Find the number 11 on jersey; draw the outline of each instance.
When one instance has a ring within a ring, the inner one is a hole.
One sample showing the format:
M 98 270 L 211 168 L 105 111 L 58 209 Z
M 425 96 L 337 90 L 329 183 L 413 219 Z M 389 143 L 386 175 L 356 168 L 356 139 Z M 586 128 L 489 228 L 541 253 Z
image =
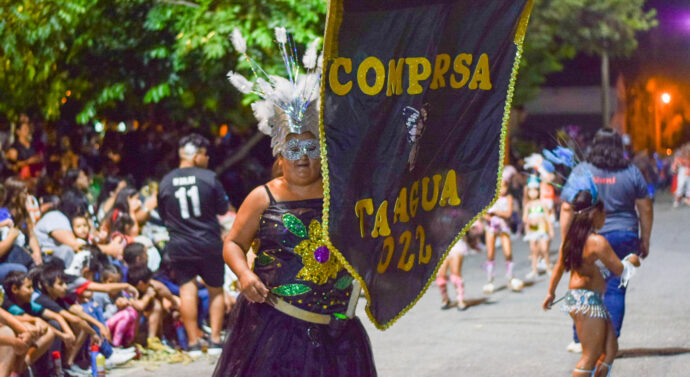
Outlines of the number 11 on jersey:
M 175 193 L 175 197 L 179 200 L 180 214 L 183 219 L 187 219 L 190 218 L 189 205 L 187 198 L 188 196 L 192 203 L 192 209 L 194 217 L 200 217 L 201 213 L 199 193 L 198 187 L 196 185 L 189 187 L 180 187 Z

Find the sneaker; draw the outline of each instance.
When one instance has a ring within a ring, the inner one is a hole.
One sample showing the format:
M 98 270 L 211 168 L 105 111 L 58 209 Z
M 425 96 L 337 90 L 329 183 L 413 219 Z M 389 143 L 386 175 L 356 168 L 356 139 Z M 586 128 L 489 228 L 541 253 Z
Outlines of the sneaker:
M 451 308 L 452 306 L 450 301 L 446 301 L 448 302 L 444 302 L 441 308 L 441 310 L 447 310 Z
M 201 357 L 203 352 L 202 351 L 201 340 L 196 344 L 188 347 L 185 353 L 194 359 Z
M 209 346 L 207 350 L 207 354 L 211 356 L 217 356 L 221 354 L 223 349 L 223 345 L 221 342 L 217 343 L 210 340 L 209 345 Z
M 538 272 L 534 271 L 532 271 L 525 276 L 525 277 L 527 281 L 531 281 L 535 280 L 538 276 Z
M 66 372 L 71 376 L 76 377 L 91 377 L 92 374 L 90 370 L 83 369 L 78 366 L 74 364 L 63 370 Z
M 521 291 L 522 290 L 524 286 L 524 282 L 519 279 L 515 278 L 513 278 L 509 281 L 508 286 L 512 291 L 517 292 Z
M 491 282 L 483 286 L 483 292 L 486 294 L 490 294 L 494 292 L 495 288 L 494 284 Z
M 111 369 L 126 363 L 131 360 L 136 356 L 136 352 L 123 352 L 118 350 L 114 350 L 113 354 L 108 358 L 106 360 L 105 365 L 106 369 Z
M 468 306 L 464 300 L 460 301 L 459 301 L 457 305 L 457 310 L 459 311 L 463 311 L 467 309 L 468 307 Z
M 117 347 L 113 347 L 113 352 L 128 353 L 135 353 L 136 351 L 136 347 L 135 347 L 131 346 L 133 347 L 121 348 Z
M 573 341 L 567 346 L 566 350 L 569 352 L 574 353 L 582 353 L 582 347 L 581 343 L 577 343 Z
M 545 261 L 543 258 L 539 258 L 537 265 L 537 270 L 539 274 L 540 274 L 544 273 L 547 269 L 547 266 Z

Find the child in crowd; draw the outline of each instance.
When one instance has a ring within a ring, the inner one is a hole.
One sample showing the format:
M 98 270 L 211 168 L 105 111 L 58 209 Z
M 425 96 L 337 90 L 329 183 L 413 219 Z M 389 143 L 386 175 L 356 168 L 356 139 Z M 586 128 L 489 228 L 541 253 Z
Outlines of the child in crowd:
M 553 225 L 551 221 L 551 211 L 549 207 L 540 197 L 540 187 L 539 180 L 536 176 L 532 175 L 528 180 L 526 188 L 526 198 L 523 213 L 523 221 L 525 225 L 525 235 L 524 240 L 528 242 L 530 247 L 530 256 L 532 269 L 526 277 L 529 281 L 535 279 L 538 275 L 538 265 L 539 259 L 544 259 L 547 273 L 551 274 L 551 266 L 549 254 L 549 244 L 554 235 Z
M 436 282 L 441 292 L 443 303 L 441 310 L 451 309 L 452 305 L 447 292 L 447 287 L 446 272 L 450 267 L 450 279 L 456 289 L 457 303 L 458 310 L 465 310 L 467 305 L 464 299 L 464 285 L 462 277 L 462 265 L 464 256 L 468 255 L 469 249 L 464 236 L 455 243 L 449 252 L 447 257 L 439 269 L 436 280 Z
M 104 319 L 108 320 L 121 310 L 129 306 L 129 301 L 123 296 L 121 291 L 112 293 L 100 292 L 94 292 L 93 297 L 93 302 L 97 303 L 102 308 Z M 106 284 L 122 282 L 122 272 L 119 266 L 110 264 L 102 268 L 100 275 L 102 282 Z M 115 338 L 114 333 L 113 335 L 113 341 Z M 122 341 L 117 344 L 121 345 Z
M 99 292 L 94 295 L 94 300 L 102 305 L 104 313 L 104 317 L 112 335 L 112 342 L 115 347 L 127 347 L 135 338 L 135 332 L 139 316 L 137 311 L 132 306 L 131 300 L 126 297 L 120 292 L 109 294 Z M 119 267 L 115 265 L 110 265 L 102 271 L 102 278 L 104 283 L 108 283 L 119 282 L 122 278 L 122 273 Z
M 75 237 L 80 244 L 84 245 L 88 245 L 93 244 L 91 237 L 90 227 L 88 219 L 85 215 L 76 215 L 71 220 L 72 229 Z
M 10 313 L 0 308 L 0 377 L 6 377 L 23 372 L 24 365 L 28 364 L 25 360 L 31 350 L 30 347 L 36 340 L 36 336 L 23 324 L 19 321 Z M 3 297 L 0 297 L 1 302 Z
M 506 260 L 506 275 L 509 281 L 508 286 L 512 291 L 518 291 L 522 289 L 523 285 L 522 281 L 513 277 L 513 266 L 511 246 L 510 231 L 508 221 L 511 217 L 513 212 L 513 198 L 508 192 L 508 182 L 504 179 L 501 183 L 499 197 L 491 208 L 487 212 L 485 217 L 487 224 L 485 236 L 487 251 L 487 262 L 486 266 L 488 283 L 483 287 L 483 291 L 487 294 L 493 293 L 495 289 L 494 282 L 494 265 L 496 238 L 499 237 Z
M 135 222 L 133 218 L 126 214 L 123 214 L 119 216 L 110 229 L 109 239 L 119 242 L 124 246 L 134 242 L 134 238 L 138 236 L 138 229 L 135 225 Z
M 160 347 L 160 340 L 158 336 L 162 329 L 163 322 L 165 314 L 170 314 L 173 309 L 179 308 L 179 298 L 172 295 L 168 289 L 162 284 L 153 280 L 153 272 L 144 264 L 138 264 L 128 267 L 127 281 L 139 291 L 139 298 L 130 298 L 131 307 L 136 310 L 138 314 L 146 317 L 148 325 L 147 336 L 147 347 L 156 349 Z M 120 330 L 118 328 L 119 321 L 124 317 L 131 319 L 131 310 L 127 310 L 129 314 L 120 316 L 120 311 L 108 321 L 108 326 L 112 329 Z M 122 326 L 127 330 L 127 334 L 132 334 L 129 326 Z
M 621 261 L 603 236 L 595 233 L 604 225 L 605 217 L 603 202 L 597 200 L 595 191 L 583 190 L 577 193 L 572 203 L 575 213 L 551 280 L 548 292 L 543 304 L 544 311 L 550 309 L 554 302 L 556 288 L 564 271 L 571 271 L 569 288 L 565 296 L 562 311 L 569 313 L 575 323 L 576 331 L 582 345 L 582 355 L 573 372 L 573 377 L 595 376 L 601 377 L 610 375 L 612 363 L 617 355 L 618 347 L 617 339 L 602 297 L 606 288 L 605 278 L 611 273 L 622 276 L 621 281 L 625 286 L 635 267 L 640 265 L 638 255 L 630 254 Z
M 149 267 L 149 250 L 142 243 L 134 242 L 126 247 L 123 253 L 123 259 L 127 268 L 134 266 L 141 265 Z M 165 306 L 166 311 L 170 312 L 179 306 L 179 298 L 175 293 L 174 295 L 168 285 L 160 281 L 156 278 L 152 278 L 149 282 Z M 179 287 L 175 290 L 179 293 Z
M 90 339 L 89 345 L 101 345 L 101 336 L 91 325 L 99 328 L 101 334 L 110 334 L 104 326 L 94 318 L 85 313 L 79 305 L 73 305 L 68 296 L 67 277 L 60 267 L 52 265 L 38 269 L 33 274 L 34 285 L 37 289 L 32 298 L 32 302 L 36 303 L 63 318 L 74 333 L 76 339 L 72 347 L 67 347 L 66 361 L 71 371 L 80 374 L 84 372 L 74 363 L 80 349 L 85 342 Z
M 60 342 L 55 342 L 55 334 L 47 323 L 40 319 L 29 315 L 9 300 L 5 305 L 4 288 L 0 288 L 0 303 L 3 307 L 0 311 L 0 376 L 9 376 L 12 369 L 15 373 L 22 373 L 27 367 L 32 367 L 36 370 L 42 370 L 46 373 L 33 373 L 39 376 L 47 375 L 53 369 L 47 352 L 52 345 L 59 347 Z M 15 283 L 13 297 L 23 288 Z M 4 308 L 11 309 L 17 316 L 7 312 Z M 25 290 L 31 289 L 31 283 L 27 282 Z M 9 346 L 6 350 L 1 345 Z M 20 271 L 14 275 L 21 275 Z
M 39 303 L 31 301 L 34 293 L 33 283 L 26 273 L 18 271 L 13 271 L 6 276 L 3 282 L 3 288 L 6 293 L 5 299 L 2 305 L 5 310 L 18 317 L 18 319 L 24 323 L 28 323 L 40 329 L 45 322 L 37 320 L 40 318 L 46 321 L 50 324 L 51 328 L 44 330 L 44 338 L 49 333 L 48 338 L 40 339 L 36 343 L 38 349 L 45 348 L 45 350 L 53 344 L 52 350 L 60 350 L 61 347 L 59 342 L 55 342 L 52 338 L 56 337 L 63 341 L 67 353 L 76 353 L 81 344 L 77 344 L 77 337 L 68 323 L 61 315 L 49 308 L 45 307 Z M 77 367 L 73 368 L 69 360 L 63 359 L 68 367 L 67 370 L 71 370 L 77 374 Z M 51 371 L 56 366 L 50 366 Z

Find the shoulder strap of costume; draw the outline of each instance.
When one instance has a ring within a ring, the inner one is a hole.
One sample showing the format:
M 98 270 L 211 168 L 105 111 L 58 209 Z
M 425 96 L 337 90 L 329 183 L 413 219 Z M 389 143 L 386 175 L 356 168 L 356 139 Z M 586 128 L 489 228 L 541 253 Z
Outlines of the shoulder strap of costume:
M 276 202 L 271 192 L 266 184 L 263 185 L 265 189 L 270 200 L 270 204 L 276 204 Z

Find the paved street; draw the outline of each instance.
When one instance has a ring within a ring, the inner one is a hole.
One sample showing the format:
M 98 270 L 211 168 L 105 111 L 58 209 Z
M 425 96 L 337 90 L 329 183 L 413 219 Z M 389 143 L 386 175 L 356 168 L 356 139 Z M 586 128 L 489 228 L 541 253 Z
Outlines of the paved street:
M 540 307 L 547 288 L 547 276 L 542 276 L 534 285 L 526 287 L 520 294 L 503 289 L 490 296 L 487 301 L 474 306 L 463 312 L 440 310 L 440 296 L 435 284 L 411 311 L 389 330 L 382 332 L 374 329 L 367 319 L 363 319 L 370 336 L 380 376 L 569 376 L 579 356 L 564 351 L 571 338 L 571 319 L 557 310 L 543 312 Z M 690 290 L 690 273 L 690 208 L 671 209 L 669 196 L 663 196 L 655 207 L 655 220 L 650 257 L 644 263 L 629 287 L 627 298 L 627 313 L 619 343 L 622 356 L 614 364 L 612 376 L 688 376 L 690 365 Z M 168 377 L 209 376 L 213 369 L 213 359 L 203 359 L 187 365 L 165 365 L 147 370 L 141 365 L 113 371 L 110 376 L 164 376 Z M 464 270 L 468 299 L 480 301 L 486 296 L 480 291 L 485 279 L 481 266 L 485 258 L 482 254 L 467 257 Z M 526 244 L 521 241 L 514 241 L 517 276 L 524 277 L 529 267 Z M 564 293 L 567 282 L 565 277 L 557 292 L 558 297 Z M 497 271 L 503 271 L 503 259 L 498 252 Z M 505 286 L 505 279 L 499 279 L 497 284 Z M 360 317 L 365 317 L 361 300 Z

